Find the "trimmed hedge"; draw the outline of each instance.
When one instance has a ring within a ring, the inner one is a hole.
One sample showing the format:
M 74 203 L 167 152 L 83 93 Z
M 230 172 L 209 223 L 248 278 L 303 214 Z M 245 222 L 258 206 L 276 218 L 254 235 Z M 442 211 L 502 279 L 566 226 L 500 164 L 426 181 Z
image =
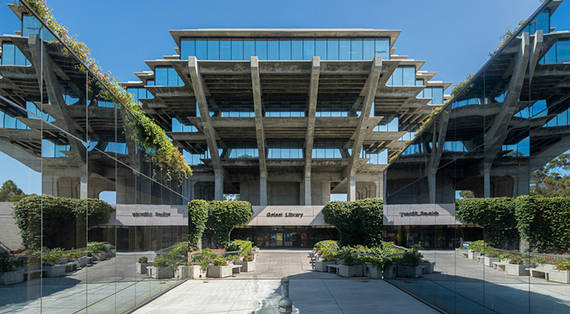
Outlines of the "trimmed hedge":
M 14 217 L 21 232 L 23 245 L 30 249 L 39 249 L 43 230 L 44 246 L 50 248 L 60 247 L 67 248 L 82 246 L 86 245 L 84 236 L 79 235 L 74 237 L 76 230 L 84 230 L 85 223 L 88 219 L 88 228 L 104 223 L 108 222 L 111 214 L 114 210 L 111 206 L 102 200 L 94 199 L 76 199 L 60 197 L 55 197 L 47 195 L 40 196 L 36 195 L 29 195 L 14 204 Z M 43 226 L 42 223 L 42 211 L 43 213 Z M 80 239 L 75 243 L 74 239 Z
M 326 223 L 333 225 L 338 229 L 341 235 L 339 245 L 343 246 L 348 245 L 363 245 L 372 247 L 381 245 L 383 222 L 383 199 L 375 198 L 366 199 L 348 202 L 338 201 L 329 202 L 323 209 L 324 218 Z
M 188 235 L 189 245 L 193 250 L 198 249 L 198 244 L 206 228 L 206 223 L 208 219 L 208 202 L 204 200 L 193 200 L 188 203 L 188 228 L 189 226 Z
M 489 198 L 485 199 L 479 198 L 464 199 L 456 201 L 456 217 L 464 223 L 469 223 L 476 224 L 484 228 L 484 239 L 490 246 L 501 248 L 507 248 L 516 247 L 519 241 L 517 229 L 517 222 L 515 218 L 513 198 L 502 197 L 500 198 Z
M 215 241 L 215 246 L 223 248 L 229 242 L 231 230 L 237 225 L 246 224 L 251 220 L 253 213 L 252 208 L 250 203 L 245 201 L 210 201 L 208 204 L 208 209 L 209 215 L 206 223 L 206 227 Z
M 530 196 L 521 196 L 515 199 L 515 214 L 517 221 L 517 227 L 521 237 L 529 242 L 531 249 L 549 252 L 570 252 L 570 197 L 555 197 L 551 198 Z

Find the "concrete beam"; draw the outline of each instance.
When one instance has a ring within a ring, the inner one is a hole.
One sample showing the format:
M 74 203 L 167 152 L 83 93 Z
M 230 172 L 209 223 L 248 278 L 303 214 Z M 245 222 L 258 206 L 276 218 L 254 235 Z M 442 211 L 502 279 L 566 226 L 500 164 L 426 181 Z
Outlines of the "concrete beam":
M 314 135 L 316 116 L 316 109 L 318 97 L 318 89 L 320 73 L 320 58 L 317 56 L 313 56 L 312 63 L 310 84 L 309 93 L 309 100 L 307 124 L 307 128 L 305 140 L 305 161 L 304 180 L 305 184 L 304 195 L 304 205 L 311 205 L 311 185 L 312 149 L 314 141 Z
M 259 64 L 257 56 L 252 56 L 250 61 L 252 85 L 254 106 L 255 118 L 256 140 L 258 149 L 260 178 L 264 178 L 265 184 L 261 183 L 264 180 L 260 180 L 259 195 L 260 205 L 262 206 L 267 205 L 267 196 L 266 187 L 267 175 L 266 154 L 265 149 L 266 145 L 265 134 L 263 124 L 263 115 L 261 93 L 261 89 L 259 69 Z
M 206 140 L 210 153 L 215 175 L 215 200 L 223 200 L 223 174 L 224 172 L 221 163 L 218 146 L 216 140 L 216 133 L 211 122 L 208 105 L 205 92 L 196 57 L 190 56 L 188 60 L 188 65 L 192 86 L 198 105 L 202 127 L 206 136 Z

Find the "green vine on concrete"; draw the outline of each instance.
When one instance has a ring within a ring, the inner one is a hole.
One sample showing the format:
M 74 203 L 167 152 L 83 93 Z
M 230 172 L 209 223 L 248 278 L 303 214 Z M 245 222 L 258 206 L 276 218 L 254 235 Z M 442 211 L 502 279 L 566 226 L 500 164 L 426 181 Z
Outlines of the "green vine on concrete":
M 116 99 L 118 107 L 125 111 L 126 124 L 132 130 L 131 137 L 138 145 L 158 161 L 161 168 L 166 170 L 167 179 L 172 179 L 171 169 L 180 181 L 192 174 L 190 166 L 186 163 L 182 154 L 168 138 L 164 130 L 145 114 L 141 105 L 135 102 L 131 94 L 121 87 L 118 81 L 108 72 L 104 72 L 91 55 L 88 47 L 83 43 L 78 41 L 75 35 L 71 35 L 68 29 L 57 22 L 54 16 L 44 0 L 20 0 L 28 4 L 34 12 L 55 34 L 80 60 L 97 79 L 99 83 L 103 85 L 103 90 L 108 90 L 112 95 L 111 99 Z M 17 4 L 21 10 L 28 10 L 21 4 Z

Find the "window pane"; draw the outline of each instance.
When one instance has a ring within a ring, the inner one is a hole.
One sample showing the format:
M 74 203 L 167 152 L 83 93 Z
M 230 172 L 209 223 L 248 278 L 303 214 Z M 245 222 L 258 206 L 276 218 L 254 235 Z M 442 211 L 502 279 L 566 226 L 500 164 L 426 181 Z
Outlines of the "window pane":
M 251 58 L 251 56 L 255 55 L 255 42 L 252 40 L 244 40 L 244 60 L 250 60 Z
M 291 41 L 287 40 L 281 40 L 280 42 L 279 40 L 280 52 L 280 60 L 291 60 Z
M 334 39 L 331 39 L 327 40 L 327 59 L 330 60 L 339 60 L 339 53 L 338 51 L 339 47 L 338 40 Z
M 267 41 L 265 40 L 256 40 L 255 45 L 255 53 L 257 57 L 261 60 L 266 60 L 267 58 Z
M 303 42 L 300 40 L 293 40 L 291 44 L 292 48 L 292 60 L 302 60 L 303 58 Z
M 196 54 L 195 45 L 195 41 L 193 40 L 181 40 L 180 49 L 181 60 L 187 60 L 189 56 L 195 56 Z
M 315 47 L 316 45 L 315 51 L 315 55 L 320 57 L 321 60 L 327 60 L 327 53 L 326 40 L 316 40 L 316 42 Z
M 231 46 L 232 44 L 232 60 L 244 60 L 243 55 L 243 41 L 241 40 L 232 40 Z
M 383 60 L 384 59 L 389 59 L 389 40 L 385 39 L 381 39 L 379 40 L 375 40 L 375 56 L 381 56 Z
M 362 52 L 363 48 L 363 44 L 362 40 L 355 39 L 357 40 L 351 40 L 351 60 L 362 60 L 363 58 Z
M 207 60 L 207 41 L 203 40 L 197 40 L 196 43 L 196 55 L 197 59 Z
M 268 48 L 268 60 L 279 60 L 279 42 L 275 40 L 271 40 L 267 42 Z
M 155 81 L 157 86 L 167 86 L 167 77 L 168 79 L 167 72 L 167 68 L 160 67 L 156 67 L 158 68 L 155 68 Z
M 350 60 L 350 40 L 340 40 L 339 43 L 339 59 L 342 60 Z
M 208 40 L 208 60 L 219 60 L 219 41 L 217 40 Z
M 229 40 L 220 40 L 220 60 L 231 60 L 231 41 Z
M 15 46 L 16 45 L 3 43 L 2 48 L 2 65 L 11 65 L 15 64 Z
M 402 86 L 403 84 L 403 68 L 399 67 L 397 67 L 392 76 L 393 81 L 392 82 L 393 86 Z
M 312 39 L 305 39 L 303 42 L 303 58 L 306 60 L 311 60 L 312 58 L 315 54 L 315 41 Z
M 414 86 L 416 78 L 415 77 L 415 67 L 404 67 L 403 70 L 403 85 L 406 86 Z
M 363 60 L 370 60 L 374 58 L 374 41 L 369 39 L 365 39 L 363 42 Z
M 439 88 L 437 87 L 432 89 L 433 93 L 432 98 L 432 103 L 435 104 L 443 104 L 443 88 Z

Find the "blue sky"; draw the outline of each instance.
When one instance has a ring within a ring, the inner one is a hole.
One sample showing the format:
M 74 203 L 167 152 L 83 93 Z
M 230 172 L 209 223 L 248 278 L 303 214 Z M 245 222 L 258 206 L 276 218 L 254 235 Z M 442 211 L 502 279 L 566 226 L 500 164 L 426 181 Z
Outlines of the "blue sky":
M 530 15 L 541 3 L 537 0 L 481 0 L 473 1 L 441 0 L 343 1 L 329 0 L 309 1 L 305 0 L 273 1 L 186 1 L 179 0 L 159 1 L 152 0 L 90 1 L 48 0 L 48 4 L 59 22 L 65 25 L 92 49 L 92 54 L 105 71 L 110 71 L 119 81 L 136 80 L 132 72 L 147 70 L 143 60 L 159 58 L 174 53 L 175 43 L 167 30 L 189 28 L 237 28 L 241 27 L 264 28 L 368 28 L 397 29 L 402 31 L 396 44 L 397 54 L 428 61 L 422 69 L 438 72 L 434 79 L 454 83 L 463 80 L 469 72 L 476 72 L 488 58 L 488 53 L 495 49 L 505 31 Z M 0 183 L 9 178 L 19 178 L 16 183 L 27 192 L 39 192 L 39 176 L 0 152 Z M 13 0 L 0 0 L 0 33 L 12 33 L 19 28 L 19 22 L 6 5 Z M 553 24 L 565 23 L 565 29 L 570 29 L 570 0 L 553 18 Z

